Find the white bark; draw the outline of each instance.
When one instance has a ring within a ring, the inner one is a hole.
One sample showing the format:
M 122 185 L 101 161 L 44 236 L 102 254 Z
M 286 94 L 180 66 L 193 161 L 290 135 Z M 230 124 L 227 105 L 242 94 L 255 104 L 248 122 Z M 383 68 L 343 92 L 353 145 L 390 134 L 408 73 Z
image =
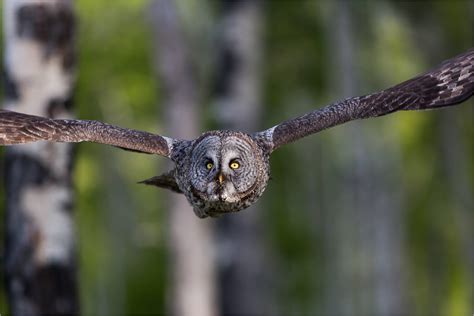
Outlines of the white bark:
M 169 246 L 171 251 L 170 268 L 171 273 L 170 306 L 171 314 L 180 316 L 193 315 L 211 316 L 217 314 L 216 301 L 214 257 L 212 239 L 211 221 L 198 219 L 183 195 L 169 193 Z M 152 3 L 151 12 L 153 21 L 157 47 L 157 65 L 165 96 L 164 102 L 167 120 L 167 134 L 177 138 L 188 139 L 195 138 L 199 133 L 199 118 L 197 84 L 191 65 L 190 52 L 179 22 L 179 16 L 174 2 L 169 0 L 157 0 Z
M 6 226 L 6 266 L 7 288 L 12 315 L 37 315 L 46 313 L 73 314 L 78 312 L 78 304 L 76 279 L 75 236 L 72 212 L 73 196 L 71 176 L 72 145 L 41 142 L 32 144 L 15 146 L 7 149 L 6 158 L 7 221 Z M 6 94 L 5 107 L 16 111 L 51 117 L 70 118 L 69 106 L 74 76 L 72 64 L 74 17 L 71 1 L 34 1 L 4 0 Z
M 255 131 L 260 127 L 261 105 L 262 41 L 263 21 L 262 2 L 258 0 L 232 2 L 222 1 L 220 18 L 217 27 L 218 39 L 216 60 L 218 61 L 216 84 L 217 89 L 214 103 L 217 121 L 219 128 L 249 132 Z M 221 304 L 223 314 L 248 315 L 255 315 L 271 312 L 269 300 L 269 285 L 271 265 L 271 261 L 267 255 L 263 239 L 264 233 L 264 227 L 261 218 L 262 212 L 258 203 L 236 215 L 230 214 L 218 220 L 218 238 Z
M 327 223 L 326 240 L 337 247 L 328 247 L 326 293 L 328 300 L 324 312 L 332 314 L 357 315 L 401 315 L 406 313 L 406 298 L 404 294 L 404 232 L 402 228 L 403 211 L 403 198 L 402 193 L 396 184 L 399 167 L 397 144 L 394 140 L 389 144 L 380 142 L 380 137 L 364 123 L 345 126 L 340 129 L 341 144 L 338 148 L 339 153 L 343 155 L 342 174 L 345 179 L 341 189 L 336 189 L 339 198 L 330 197 L 331 210 L 331 222 Z M 341 98 L 358 95 L 360 79 L 355 66 L 357 58 L 354 34 L 351 30 L 355 17 L 351 8 L 352 2 L 345 0 L 339 0 L 333 10 L 337 12 L 333 27 L 335 31 L 333 38 L 336 55 L 334 86 L 342 88 L 337 92 Z M 375 159 L 382 150 L 386 152 L 382 159 Z

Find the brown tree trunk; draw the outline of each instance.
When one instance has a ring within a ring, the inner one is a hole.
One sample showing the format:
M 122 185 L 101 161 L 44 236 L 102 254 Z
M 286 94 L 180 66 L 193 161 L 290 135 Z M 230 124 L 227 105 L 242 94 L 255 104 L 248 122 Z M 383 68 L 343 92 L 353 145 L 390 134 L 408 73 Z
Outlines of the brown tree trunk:
M 211 221 L 198 219 L 184 196 L 170 193 L 169 198 L 169 245 L 171 253 L 170 266 L 171 275 L 170 306 L 170 312 L 174 315 L 196 315 L 211 316 L 216 314 L 214 257 L 212 243 Z M 199 133 L 199 117 L 197 85 L 192 68 L 189 50 L 179 20 L 178 12 L 174 2 L 170 0 L 157 0 L 152 3 L 151 11 L 156 39 L 158 72 L 161 79 L 168 134 L 176 138 L 187 139 L 194 139 Z
M 7 149 L 5 170 L 6 202 L 6 230 L 5 265 L 8 298 L 12 315 L 69 314 L 79 314 L 76 268 L 75 239 L 73 212 L 72 166 L 73 146 L 69 144 L 39 142 L 33 144 L 14 146 Z M 5 106 L 11 110 L 55 118 L 70 118 L 72 89 L 74 78 L 74 32 L 75 24 L 72 1 L 53 1 L 33 2 L 6 0 L 4 4 L 5 34 L 5 69 L 6 95 Z
M 256 0 L 244 1 L 221 1 L 221 14 L 218 25 L 217 69 L 215 107 L 217 124 L 220 128 L 250 132 L 256 131 L 259 127 L 261 112 L 261 67 L 262 45 L 262 1 Z M 219 219 L 217 235 L 218 248 L 223 250 L 219 266 L 220 276 L 220 301 L 222 314 L 249 315 L 256 315 L 269 312 L 267 275 L 270 265 L 266 260 L 261 215 L 261 210 L 259 203 L 237 214 L 230 214 Z

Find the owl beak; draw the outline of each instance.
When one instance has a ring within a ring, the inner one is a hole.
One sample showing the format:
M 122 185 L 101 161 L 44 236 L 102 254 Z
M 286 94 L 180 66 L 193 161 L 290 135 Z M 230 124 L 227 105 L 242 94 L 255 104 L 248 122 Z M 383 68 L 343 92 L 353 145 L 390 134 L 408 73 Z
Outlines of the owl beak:
M 221 173 L 219 173 L 217 178 L 220 185 L 224 182 L 225 178 L 223 174 Z

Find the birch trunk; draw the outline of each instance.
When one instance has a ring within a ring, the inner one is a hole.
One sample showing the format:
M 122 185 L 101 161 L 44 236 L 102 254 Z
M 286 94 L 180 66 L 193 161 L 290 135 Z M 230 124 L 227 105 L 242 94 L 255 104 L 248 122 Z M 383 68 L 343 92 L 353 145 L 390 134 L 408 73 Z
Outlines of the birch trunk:
M 198 219 L 194 214 L 184 195 L 169 193 L 169 245 L 171 253 L 170 266 L 171 275 L 170 306 L 170 312 L 174 315 L 193 315 L 211 316 L 216 314 L 215 289 L 215 275 L 212 241 L 211 221 Z M 191 63 L 189 50 L 179 20 L 178 12 L 174 2 L 170 0 L 157 0 L 152 3 L 151 11 L 157 46 L 157 60 L 158 72 L 161 78 L 168 134 L 180 139 L 194 139 L 199 133 L 199 117 L 197 85 Z
M 218 36 L 217 59 L 218 65 L 216 83 L 215 111 L 219 128 L 252 132 L 258 130 L 261 113 L 261 67 L 262 45 L 262 2 L 257 0 L 247 1 L 221 1 L 222 8 L 217 31 Z M 225 315 L 231 314 L 240 315 L 256 315 L 269 312 L 268 299 L 269 288 L 267 274 L 271 265 L 265 259 L 265 250 L 263 238 L 263 227 L 261 217 L 261 211 L 259 203 L 235 215 L 231 214 L 218 220 L 217 235 L 218 249 L 222 251 L 219 269 L 220 273 L 220 291 L 221 313 Z
M 381 125 L 372 128 L 365 123 L 347 125 L 340 129 L 341 144 L 338 150 L 343 155 L 341 173 L 344 179 L 341 186 L 337 191 L 340 198 L 328 197 L 333 211 L 328 216 L 334 223 L 327 223 L 328 258 L 326 264 L 328 268 L 326 286 L 329 301 L 324 312 L 329 314 L 352 315 L 406 315 L 406 299 L 404 295 L 404 233 L 402 228 L 403 210 L 403 194 L 396 184 L 401 181 L 397 176 L 401 170 L 397 143 L 387 138 L 380 142 L 380 134 L 374 131 L 384 129 Z M 336 53 L 335 78 L 333 85 L 342 89 L 337 93 L 341 98 L 356 95 L 361 91 L 357 84 L 361 82 L 354 65 L 357 59 L 355 38 L 352 26 L 356 17 L 351 2 L 346 0 L 338 0 L 335 6 L 333 46 Z M 385 154 L 383 159 L 375 159 L 383 150 Z
M 72 164 L 73 145 L 40 142 L 32 144 L 13 146 L 6 150 L 5 167 L 6 195 L 6 246 L 5 261 L 7 293 L 12 315 L 75 314 L 79 312 L 76 272 L 75 238 L 73 214 Z M 5 0 L 4 5 L 5 61 L 5 108 L 21 112 L 56 118 L 71 118 L 71 101 L 74 78 L 74 32 L 75 24 L 72 1 L 33 1 Z

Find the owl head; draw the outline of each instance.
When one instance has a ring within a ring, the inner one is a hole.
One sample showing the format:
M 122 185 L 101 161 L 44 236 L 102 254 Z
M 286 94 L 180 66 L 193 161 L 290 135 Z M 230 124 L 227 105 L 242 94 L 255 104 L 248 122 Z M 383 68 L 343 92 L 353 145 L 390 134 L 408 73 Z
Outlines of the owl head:
M 210 216 L 214 217 L 231 212 L 236 212 L 248 207 L 260 197 L 266 187 L 269 177 L 269 155 L 256 139 L 246 133 L 229 131 L 211 131 L 203 134 L 198 139 L 186 144 L 176 144 L 177 148 L 182 145 L 182 149 L 175 149 L 176 156 L 171 158 L 176 162 L 176 168 L 170 172 L 160 176 L 145 180 L 145 183 L 167 188 L 184 194 L 192 205 L 197 216 L 202 218 Z

